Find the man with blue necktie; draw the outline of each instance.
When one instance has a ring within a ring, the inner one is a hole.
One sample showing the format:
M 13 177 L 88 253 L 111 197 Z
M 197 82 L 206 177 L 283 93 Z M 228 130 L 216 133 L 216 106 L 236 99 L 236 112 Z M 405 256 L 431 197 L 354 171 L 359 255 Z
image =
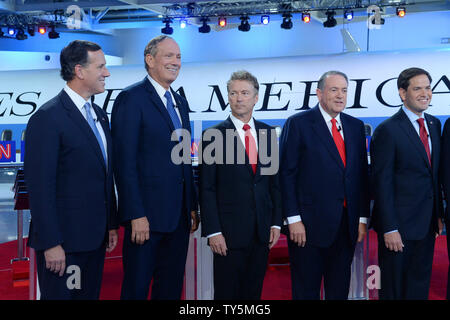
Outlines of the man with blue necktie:
M 148 74 L 143 80 L 124 89 L 116 98 L 112 113 L 112 131 L 114 146 L 115 174 L 119 200 L 119 214 L 121 222 L 125 227 L 123 250 L 124 275 L 121 294 L 121 299 L 147 299 L 151 281 L 153 280 L 151 299 L 156 300 L 175 300 L 181 297 L 190 231 L 194 232 L 198 227 L 197 202 L 191 163 L 175 164 L 171 157 L 172 150 L 178 142 L 171 139 L 173 130 L 182 129 L 190 132 L 189 109 L 187 101 L 169 87 L 177 77 L 181 66 L 181 55 L 179 45 L 169 36 L 158 36 L 150 41 L 144 51 L 145 67 Z
M 29 120 L 26 131 L 26 151 L 24 163 L 26 181 L 30 198 L 31 220 L 28 245 L 36 250 L 37 271 L 42 299 L 99 299 L 105 253 L 113 250 L 117 243 L 118 220 L 114 193 L 112 167 L 112 143 L 107 115 L 103 110 L 89 100 L 92 96 L 105 91 L 105 78 L 109 76 L 104 55 L 100 47 L 96 43 L 76 40 L 63 49 L 60 56 L 62 78 L 68 82 L 58 95 L 43 105 Z

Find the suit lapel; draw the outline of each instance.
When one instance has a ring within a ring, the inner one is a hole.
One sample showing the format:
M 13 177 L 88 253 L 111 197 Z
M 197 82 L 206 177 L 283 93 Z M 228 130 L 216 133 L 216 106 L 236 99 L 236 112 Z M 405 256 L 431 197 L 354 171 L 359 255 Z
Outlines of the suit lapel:
M 95 111 L 97 115 L 97 119 L 99 119 L 101 125 L 106 139 L 107 149 L 106 151 L 108 164 L 108 168 L 112 168 L 112 160 L 110 155 L 112 155 L 112 139 L 110 134 L 109 119 L 98 112 L 97 108 L 95 106 L 94 111 Z
M 92 148 L 98 159 L 105 170 L 106 170 L 105 162 L 103 156 L 103 155 L 96 137 L 94 133 L 89 125 L 87 121 L 78 109 L 64 90 L 62 90 L 60 94 L 60 99 L 64 108 L 66 109 L 69 117 L 79 128 L 82 133 L 86 136 L 88 143 Z
M 149 97 L 153 104 L 160 113 L 164 120 L 167 124 L 171 132 L 175 130 L 171 119 L 167 110 L 152 84 L 150 82 L 146 76 L 143 81 L 143 85 L 149 94 Z
M 337 149 L 336 145 L 321 113 L 318 105 L 311 110 L 314 114 L 312 127 L 323 143 L 333 159 L 337 162 L 340 167 L 344 170 L 344 166 L 341 158 Z
M 354 161 L 354 155 L 355 142 L 358 141 L 356 137 L 357 137 L 357 133 L 355 132 L 354 128 L 346 115 L 346 114 L 341 113 L 340 118 L 342 124 L 342 128 L 344 135 L 345 152 L 346 158 L 346 166 L 347 168 L 352 166 L 352 162 Z
M 429 115 L 424 113 L 425 120 L 426 120 L 430 136 L 432 146 L 431 151 L 431 159 L 433 167 L 433 168 L 437 168 L 439 164 L 438 162 L 439 160 L 438 151 L 440 148 L 440 133 L 435 123 Z
M 408 136 L 409 140 L 414 146 L 417 150 L 429 169 L 431 170 L 430 164 L 428 158 L 428 157 L 423 144 L 413 125 L 408 117 L 402 109 L 400 109 L 398 113 L 397 113 L 400 125 L 400 126 L 406 134 Z

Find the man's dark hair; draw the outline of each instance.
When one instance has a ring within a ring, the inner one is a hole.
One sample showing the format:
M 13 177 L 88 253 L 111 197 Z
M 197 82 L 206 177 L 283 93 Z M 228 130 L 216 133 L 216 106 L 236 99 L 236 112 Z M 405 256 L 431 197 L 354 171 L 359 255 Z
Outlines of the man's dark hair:
M 88 51 L 94 52 L 102 49 L 98 44 L 92 42 L 81 40 L 75 40 L 68 45 L 62 49 L 60 56 L 61 71 L 60 72 L 61 77 L 66 81 L 70 81 L 74 79 L 75 75 L 75 71 L 74 69 L 77 64 L 84 66 L 88 63 Z
M 402 71 L 399 76 L 397 80 L 397 85 L 398 89 L 403 88 L 401 89 L 407 90 L 409 86 L 410 82 L 410 79 L 416 76 L 421 75 L 426 75 L 431 83 L 432 79 L 430 75 L 426 70 L 420 68 L 412 67 L 414 68 L 409 68 Z

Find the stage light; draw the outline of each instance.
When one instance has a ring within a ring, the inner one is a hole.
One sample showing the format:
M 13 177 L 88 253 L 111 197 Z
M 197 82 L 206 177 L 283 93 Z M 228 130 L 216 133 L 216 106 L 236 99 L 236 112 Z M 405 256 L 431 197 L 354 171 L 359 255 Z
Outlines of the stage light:
M 8 27 L 8 35 L 13 36 L 15 35 L 16 31 L 17 30 L 13 27 Z
M 242 16 L 240 17 L 241 23 L 238 27 L 238 30 L 243 32 L 247 32 L 249 31 L 251 27 L 248 21 L 249 19 L 249 17 L 247 16 Z
M 43 35 L 44 34 L 47 32 L 47 28 L 44 26 L 39 26 L 38 31 L 39 33 Z
M 33 25 L 28 25 L 27 27 L 27 31 L 30 36 L 34 36 L 35 34 L 35 26 Z
M 60 34 L 59 33 L 55 31 L 55 26 L 53 25 L 51 26 L 51 30 L 48 34 L 49 39 L 56 39 L 60 37 Z
M 211 27 L 206 23 L 210 20 L 209 19 L 208 17 L 203 17 L 199 20 L 203 23 L 201 27 L 199 27 L 199 32 L 202 33 L 209 33 L 211 31 Z
M 25 33 L 23 29 L 24 28 L 18 28 L 16 36 L 17 41 L 18 40 L 24 40 L 28 38 L 28 37 Z
M 344 18 L 348 21 L 351 21 L 353 18 L 353 14 L 354 16 L 353 10 L 345 10 L 344 14 Z
M 283 21 L 281 25 L 281 28 L 286 29 L 291 29 L 293 26 L 293 24 L 291 20 L 292 16 L 291 14 L 283 14 Z
M 303 13 L 302 14 L 302 21 L 305 23 L 309 23 L 311 20 L 310 13 L 305 12 Z
M 397 7 L 396 10 L 397 17 L 398 16 L 402 18 L 406 15 L 406 9 L 403 7 Z
M 269 24 L 270 20 L 270 16 L 268 15 L 264 15 L 262 16 L 261 17 L 261 22 L 264 26 L 265 25 Z
M 182 19 L 181 21 L 180 19 L 180 28 L 182 29 L 186 28 L 187 24 L 187 23 L 186 19 Z
M 223 17 L 219 17 L 218 21 L 218 25 L 223 28 L 227 25 L 227 21 L 225 17 L 221 16 Z
M 337 24 L 337 22 L 335 18 L 334 19 L 335 11 L 331 10 L 326 11 L 327 19 L 323 24 L 324 27 L 329 28 L 335 27 Z
M 165 23 L 165 27 L 161 29 L 161 33 L 169 35 L 173 34 L 173 29 L 174 28 L 170 27 L 170 23 L 172 23 L 172 20 L 169 18 L 167 18 L 163 20 L 163 23 Z

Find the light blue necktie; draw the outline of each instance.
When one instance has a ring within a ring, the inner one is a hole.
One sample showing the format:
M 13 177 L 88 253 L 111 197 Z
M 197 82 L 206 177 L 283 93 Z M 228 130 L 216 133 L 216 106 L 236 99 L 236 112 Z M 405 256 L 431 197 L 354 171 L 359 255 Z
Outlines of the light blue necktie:
M 174 107 L 171 95 L 169 91 L 166 91 L 164 95 L 164 96 L 167 100 L 167 109 L 175 129 L 176 130 L 177 130 L 183 127 L 182 126 L 179 118 Z
M 106 160 L 106 155 L 102 139 L 98 130 L 95 123 L 90 110 L 91 107 L 89 103 L 85 103 L 84 107 L 86 111 L 86 117 L 87 121 L 93 132 L 98 142 L 104 158 L 105 164 L 106 165 L 107 165 Z

